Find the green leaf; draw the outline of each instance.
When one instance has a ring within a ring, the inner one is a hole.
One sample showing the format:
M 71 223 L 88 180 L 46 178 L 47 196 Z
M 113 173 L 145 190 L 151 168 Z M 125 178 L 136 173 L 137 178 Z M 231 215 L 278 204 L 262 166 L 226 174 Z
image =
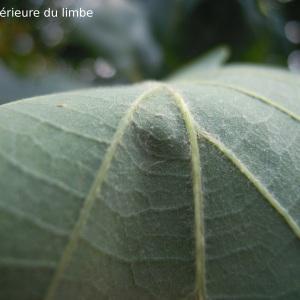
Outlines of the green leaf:
M 178 72 L 174 74 L 171 78 L 174 79 L 185 79 L 188 77 L 192 77 L 196 78 L 198 75 L 205 74 L 208 70 L 213 69 L 220 68 L 228 59 L 230 55 L 230 51 L 228 47 L 224 46 L 222 46 L 212 50 L 205 54 L 196 61 L 195 61 Z
M 167 82 L 148 82 L 130 86 L 84 90 L 29 99 L 0 106 L 0 300 L 10 300 L 148 299 L 219 299 L 299 299 L 300 257 L 300 128 L 299 77 L 274 69 L 235 66 L 206 72 L 205 78 Z
M 116 1 L 98 1 L 93 4 L 94 18 L 70 18 L 68 26 L 76 40 L 79 35 L 81 40 L 91 47 L 97 55 L 103 55 L 127 78 L 133 81 L 141 80 L 144 74 L 155 74 L 161 66 L 162 62 L 162 55 L 161 50 L 151 31 L 151 25 L 140 3 L 136 3 L 126 0 L 120 0 Z M 70 8 L 80 8 L 91 9 L 91 3 L 83 3 L 79 0 L 70 2 Z

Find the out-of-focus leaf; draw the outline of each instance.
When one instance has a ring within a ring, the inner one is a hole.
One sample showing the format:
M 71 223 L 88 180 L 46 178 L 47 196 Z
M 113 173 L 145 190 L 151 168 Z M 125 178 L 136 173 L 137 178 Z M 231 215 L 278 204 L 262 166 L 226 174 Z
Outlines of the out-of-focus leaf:
M 3 66 L 0 65 L 0 104 L 15 100 L 22 98 L 29 97 L 57 92 L 64 91 L 81 88 L 87 85 L 85 85 L 76 80 L 71 78 L 65 74 L 55 71 L 44 74 L 43 75 L 26 77 L 19 76 L 10 71 Z
M 300 127 L 299 78 L 286 72 L 259 68 L 236 67 L 208 71 L 206 79 L 181 80 L 165 83 L 155 82 L 119 87 L 84 90 L 24 100 L 0 106 L 0 300 L 167 300 L 198 299 L 205 300 L 252 299 L 296 300 L 300 298 L 300 184 Z
M 150 19 L 152 24 L 156 31 L 163 35 L 169 35 L 177 24 L 176 23 L 180 22 L 185 16 L 186 18 L 187 13 L 193 10 L 197 4 L 203 1 L 201 0 L 163 0 L 165 1 L 157 0 L 132 0 L 135 4 L 141 6 Z M 172 36 L 165 36 L 163 37 L 169 39 L 175 37 L 176 35 Z
M 270 63 L 286 63 L 286 57 L 288 54 L 288 41 L 285 36 L 284 31 L 285 18 L 283 15 L 282 10 L 279 9 L 281 4 L 274 0 L 263 1 L 259 0 L 254 1 L 250 0 L 239 0 L 243 14 L 245 20 L 251 30 L 249 34 L 253 34 L 254 40 L 251 45 L 243 51 L 244 60 L 254 62 L 263 61 Z
M 134 4 L 127 0 L 120 0 L 116 1 L 101 1 L 93 3 L 78 1 L 70 7 L 81 7 L 94 10 L 94 18 L 74 18 L 70 19 L 75 34 L 79 35 L 82 39 L 100 54 L 103 53 L 121 72 L 134 81 L 143 78 L 143 74 L 152 73 L 156 71 L 160 67 L 162 56 L 160 48 L 152 36 L 150 25 L 144 12 L 139 5 Z
M 223 46 L 212 50 L 205 54 L 197 60 L 187 66 L 178 72 L 174 75 L 171 77 L 175 79 L 182 78 L 191 77 L 195 77 L 195 78 L 200 74 L 211 69 L 213 69 L 221 67 L 228 59 L 230 55 L 230 51 L 228 47 Z

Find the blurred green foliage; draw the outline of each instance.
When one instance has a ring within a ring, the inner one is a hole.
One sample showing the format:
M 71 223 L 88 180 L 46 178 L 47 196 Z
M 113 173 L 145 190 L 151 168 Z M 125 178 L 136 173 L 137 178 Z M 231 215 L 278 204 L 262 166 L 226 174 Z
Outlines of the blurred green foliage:
M 300 38 L 300 1 L 292 0 L 227 0 L 223 1 L 211 0 L 65 0 L 1 0 L 1 8 L 38 9 L 42 10 L 49 7 L 56 9 L 64 7 L 93 9 L 95 14 L 93 18 L 76 19 L 50 18 L 26 19 L 0 19 L 0 61 L 3 75 L 11 71 L 24 77 L 41 76 L 44 82 L 49 81 L 47 74 L 60 72 L 68 81 L 81 82 L 81 85 L 110 84 L 124 82 L 133 82 L 149 78 L 159 79 L 167 76 L 210 49 L 224 43 L 231 49 L 231 61 L 258 63 L 286 66 L 289 64 L 291 69 L 300 71 L 300 54 L 299 50 Z M 4 88 L 1 72 L 0 90 Z

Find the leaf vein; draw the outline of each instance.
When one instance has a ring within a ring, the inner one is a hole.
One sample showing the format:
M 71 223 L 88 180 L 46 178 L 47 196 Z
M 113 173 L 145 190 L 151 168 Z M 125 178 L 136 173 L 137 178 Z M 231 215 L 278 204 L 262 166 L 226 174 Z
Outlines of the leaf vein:
M 259 95 L 252 91 L 236 85 L 231 85 L 215 81 L 204 81 L 206 80 L 200 81 L 201 80 L 193 81 L 193 80 L 190 82 L 205 86 L 214 86 L 232 90 L 250 97 L 250 98 L 258 100 L 264 103 L 269 106 L 270 106 L 287 115 L 291 118 L 299 122 L 300 122 L 300 116 L 297 115 L 292 112 L 283 106 L 279 104 L 278 104 L 273 100 L 261 95 Z
M 193 185 L 194 209 L 195 213 L 194 220 L 195 224 L 196 268 L 196 290 L 195 292 L 199 300 L 205 300 L 206 296 L 205 269 L 205 248 L 204 225 L 204 199 L 201 180 L 201 163 L 195 121 L 182 95 L 170 85 L 166 85 L 166 89 L 169 91 L 182 115 L 183 120 L 185 124 L 189 139 L 190 145 L 192 175 Z
M 199 127 L 198 126 L 198 131 L 199 135 L 205 139 L 213 145 L 229 159 L 239 170 L 253 185 L 257 190 L 263 197 L 263 198 L 267 200 L 276 211 L 280 214 L 296 235 L 300 239 L 300 229 L 298 225 L 295 221 L 282 206 L 279 202 L 264 185 L 259 182 L 259 181 L 249 169 L 233 154 L 231 150 L 226 147 L 223 143 L 212 136 Z
M 145 100 L 152 94 L 159 90 L 161 86 L 156 84 L 147 91 L 140 95 L 132 104 L 125 115 L 120 122 L 110 144 L 107 149 L 102 163 L 96 175 L 95 179 L 87 196 L 85 199 L 77 221 L 74 227 L 60 260 L 56 271 L 49 286 L 44 299 L 49 300 L 54 298 L 56 291 L 63 276 L 66 268 L 77 246 L 81 232 L 87 221 L 91 210 L 98 194 L 101 192 L 101 188 L 115 154 L 118 146 L 123 136 L 128 125 L 131 121 L 134 113 L 137 109 L 141 101 Z

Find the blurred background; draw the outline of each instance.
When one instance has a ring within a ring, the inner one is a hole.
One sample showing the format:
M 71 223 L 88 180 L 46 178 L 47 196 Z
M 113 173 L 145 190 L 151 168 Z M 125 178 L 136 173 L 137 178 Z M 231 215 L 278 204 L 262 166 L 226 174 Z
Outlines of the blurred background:
M 62 8 L 60 7 L 94 9 L 94 17 L 80 19 L 74 18 L 0 19 L 0 104 L 15 99 L 83 87 L 135 82 L 147 79 L 163 79 L 181 67 L 196 59 L 204 53 L 220 45 L 227 45 L 231 52 L 229 62 L 257 63 L 284 67 L 293 72 L 300 72 L 300 0 L 294 0 L 111 0 L 1 0 L 1 8 L 31 9 Z

